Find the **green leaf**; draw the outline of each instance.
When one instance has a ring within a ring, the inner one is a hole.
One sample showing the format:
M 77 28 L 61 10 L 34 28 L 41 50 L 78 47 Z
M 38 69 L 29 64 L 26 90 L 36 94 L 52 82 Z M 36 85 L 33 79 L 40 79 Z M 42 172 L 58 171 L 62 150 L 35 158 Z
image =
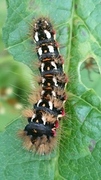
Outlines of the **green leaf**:
M 23 63 L 23 65 L 16 62 L 8 56 L 8 57 L 5 56 L 1 58 L 0 65 L 0 131 L 4 130 L 7 125 L 13 121 L 18 118 L 19 115 L 21 115 L 21 111 L 24 106 L 28 104 L 27 100 L 28 92 L 30 92 L 30 84 L 31 76 L 30 74 L 27 75 L 28 79 L 26 79 L 26 70 L 29 74 L 30 72 L 29 69 Z M 23 67 L 23 72 L 22 70 Z
M 5 132 L 1 132 L 0 140 L 1 144 L 0 149 L 1 175 L 2 179 L 22 179 L 26 180 L 31 179 L 52 179 L 61 180 L 65 179 L 72 180 L 82 180 L 101 179 L 101 159 L 100 161 L 101 153 L 101 102 L 94 90 L 88 88 L 82 83 L 82 79 L 80 69 L 83 62 L 90 57 L 94 58 L 100 71 L 101 59 L 101 18 L 101 5 L 100 0 L 81 0 L 69 1 L 65 0 L 61 1 L 56 0 L 52 1 L 40 0 L 31 1 L 27 0 L 19 1 L 21 0 L 7 0 L 8 8 L 8 15 L 6 23 L 3 29 L 4 35 L 4 41 L 8 50 L 14 57 L 18 61 L 23 62 L 29 66 L 33 71 L 33 64 L 38 60 L 35 51 L 35 45 L 31 43 L 32 41 L 31 36 L 28 35 L 32 24 L 32 19 L 38 18 L 40 16 L 48 16 L 53 21 L 57 34 L 57 41 L 61 44 L 60 53 L 64 56 L 65 62 L 64 68 L 66 73 L 68 73 L 69 81 L 68 85 L 66 89 L 68 94 L 68 99 L 66 103 L 66 109 L 67 115 L 61 123 L 61 136 L 58 148 L 52 153 L 46 156 L 39 156 L 27 151 L 23 149 L 20 141 L 16 135 L 19 129 L 24 129 L 24 123 L 20 120 L 18 120 L 9 125 Z M 85 78 L 88 78 L 87 74 Z

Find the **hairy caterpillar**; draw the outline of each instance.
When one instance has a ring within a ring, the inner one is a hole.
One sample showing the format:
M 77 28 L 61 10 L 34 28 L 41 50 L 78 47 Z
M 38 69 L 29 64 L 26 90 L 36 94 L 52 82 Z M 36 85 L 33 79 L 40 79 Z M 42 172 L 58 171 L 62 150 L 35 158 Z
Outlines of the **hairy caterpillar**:
M 30 97 L 33 107 L 33 109 L 26 109 L 23 114 L 28 119 L 28 123 L 25 127 L 25 129 L 21 132 L 21 136 L 24 140 L 24 145 L 27 149 L 31 149 L 36 151 L 37 153 L 42 154 L 46 154 L 52 151 L 57 141 L 56 132 L 59 125 L 59 121 L 60 121 L 62 116 L 64 116 L 64 103 L 66 99 L 66 94 L 64 89 L 67 82 L 67 78 L 65 73 L 63 71 L 63 59 L 59 52 L 58 44 L 55 40 L 55 32 L 50 21 L 46 18 L 40 18 L 35 21 L 35 22 L 33 26 L 33 37 L 34 41 L 36 44 L 36 50 L 39 61 L 39 65 L 40 77 L 38 81 L 39 84 L 41 89 L 38 93 L 30 95 Z

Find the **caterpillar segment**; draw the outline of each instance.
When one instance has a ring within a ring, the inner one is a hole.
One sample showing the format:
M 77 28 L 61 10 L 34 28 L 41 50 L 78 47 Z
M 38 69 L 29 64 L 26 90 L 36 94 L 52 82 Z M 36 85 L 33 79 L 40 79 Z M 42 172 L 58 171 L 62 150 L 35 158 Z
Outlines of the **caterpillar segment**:
M 61 55 L 60 54 L 58 44 L 55 39 L 55 30 L 54 30 L 52 25 L 48 19 L 46 18 L 40 18 L 35 21 L 35 22 L 33 26 L 33 38 L 36 45 L 36 52 L 38 57 L 39 63 L 39 65 L 40 77 L 38 82 L 41 90 L 35 94 L 32 94 L 30 97 L 33 107 L 30 111 L 30 109 L 25 110 L 23 114 L 27 118 L 28 122 L 28 123 L 25 127 L 22 133 L 22 137 L 24 140 L 24 145 L 27 149 L 31 150 L 30 149 L 35 151 L 40 154 L 45 154 L 49 153 L 53 150 L 56 145 L 57 141 L 57 129 L 59 126 L 59 122 L 64 115 L 65 114 L 64 109 L 64 104 L 67 98 L 65 90 L 65 86 L 68 80 L 66 74 L 64 73 L 63 66 L 64 61 Z

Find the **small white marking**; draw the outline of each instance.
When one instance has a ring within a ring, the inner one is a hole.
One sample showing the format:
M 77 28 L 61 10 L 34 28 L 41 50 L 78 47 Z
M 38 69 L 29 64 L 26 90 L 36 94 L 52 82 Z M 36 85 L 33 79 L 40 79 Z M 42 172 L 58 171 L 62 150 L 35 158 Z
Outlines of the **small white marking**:
M 41 70 L 43 73 L 44 69 L 44 63 L 41 63 Z
M 42 83 L 46 82 L 45 81 L 45 78 L 42 78 Z
M 53 81 L 55 84 L 55 86 L 58 86 L 57 81 L 55 77 L 53 77 Z
M 63 115 L 61 114 L 56 117 L 59 118 L 63 117 Z
M 37 25 L 35 22 L 35 27 L 36 29 Z
M 44 31 L 45 33 L 47 38 L 50 39 L 51 37 L 51 35 L 49 31 L 45 30 Z
M 42 119 L 44 126 L 46 123 L 46 118 L 43 116 L 42 115 Z
M 52 94 L 55 98 L 56 96 L 56 95 L 55 91 L 52 91 Z
M 42 99 L 40 99 L 37 104 L 37 108 L 39 106 L 42 101 Z
M 48 23 L 45 19 L 45 22 L 48 26 Z
M 49 45 L 48 48 L 49 48 L 49 52 L 54 52 L 54 50 L 53 46 Z
M 56 34 L 54 34 L 54 40 L 56 40 Z
M 57 69 L 57 67 L 54 61 L 52 61 L 51 64 L 54 68 L 55 69 Z
M 45 92 L 44 89 L 41 93 L 42 96 Z
M 33 120 L 36 116 L 34 113 L 31 119 L 31 122 L 33 122 Z
M 35 35 L 35 41 L 39 41 L 38 34 L 38 32 L 36 32 Z
M 49 101 L 49 106 L 51 110 L 53 109 L 53 105 L 51 101 Z
M 39 55 L 42 55 L 42 51 L 41 46 L 38 50 Z

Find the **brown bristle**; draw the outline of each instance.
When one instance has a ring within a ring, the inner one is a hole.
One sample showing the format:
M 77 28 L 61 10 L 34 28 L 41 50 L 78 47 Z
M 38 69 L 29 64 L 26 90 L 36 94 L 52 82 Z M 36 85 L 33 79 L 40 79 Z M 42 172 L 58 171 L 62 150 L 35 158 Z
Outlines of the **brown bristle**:
M 39 92 L 35 93 L 33 92 L 29 97 L 29 101 L 31 104 L 35 104 L 37 102 L 41 99 L 41 96 Z
M 43 113 L 45 112 L 42 113 L 46 120 L 46 122 L 55 123 L 56 119 L 57 120 L 56 116 L 53 115 L 49 113 Z
M 58 99 L 54 99 L 53 103 L 55 108 L 60 109 L 63 107 L 63 102 L 62 101 Z
M 35 148 L 38 154 L 47 154 L 51 152 L 54 148 L 56 145 L 56 140 L 57 142 L 56 137 L 52 138 L 50 137 L 48 140 L 47 138 L 44 134 L 40 139 L 36 140 L 35 144 Z
M 26 148 L 28 150 L 33 150 L 35 153 L 35 150 L 38 154 L 42 155 L 43 154 L 47 154 L 51 152 L 54 148 L 56 146 L 57 138 L 55 137 L 50 137 L 49 139 L 44 135 L 40 137 L 39 137 L 34 141 L 31 142 L 31 139 L 29 135 L 28 137 L 25 131 L 20 131 L 18 135 L 22 138 L 24 142 L 23 144 L 24 148 Z
M 36 81 L 40 84 L 42 81 L 42 77 L 38 76 L 37 75 Z
M 54 59 L 54 62 L 58 64 L 64 64 L 64 60 L 62 56 L 58 56 L 60 57 Z
M 26 135 L 26 132 L 22 130 L 19 130 L 18 132 L 18 136 L 22 138 L 23 140 Z
M 59 81 L 65 83 L 67 82 L 67 75 L 66 77 L 65 72 L 63 75 L 59 74 L 56 76 L 58 80 Z
M 57 95 L 63 97 L 64 97 L 65 101 L 67 97 L 67 96 L 65 91 L 63 89 L 59 88 L 55 88 L 54 90 Z
M 26 132 L 21 130 L 18 132 L 18 136 L 24 141 L 23 144 L 24 148 L 27 148 L 25 149 L 30 150 L 31 149 L 33 145 L 31 141 L 29 136 L 27 136 Z
M 23 109 L 22 115 L 27 118 L 32 117 L 34 113 L 31 109 L 25 109 L 24 111 Z

